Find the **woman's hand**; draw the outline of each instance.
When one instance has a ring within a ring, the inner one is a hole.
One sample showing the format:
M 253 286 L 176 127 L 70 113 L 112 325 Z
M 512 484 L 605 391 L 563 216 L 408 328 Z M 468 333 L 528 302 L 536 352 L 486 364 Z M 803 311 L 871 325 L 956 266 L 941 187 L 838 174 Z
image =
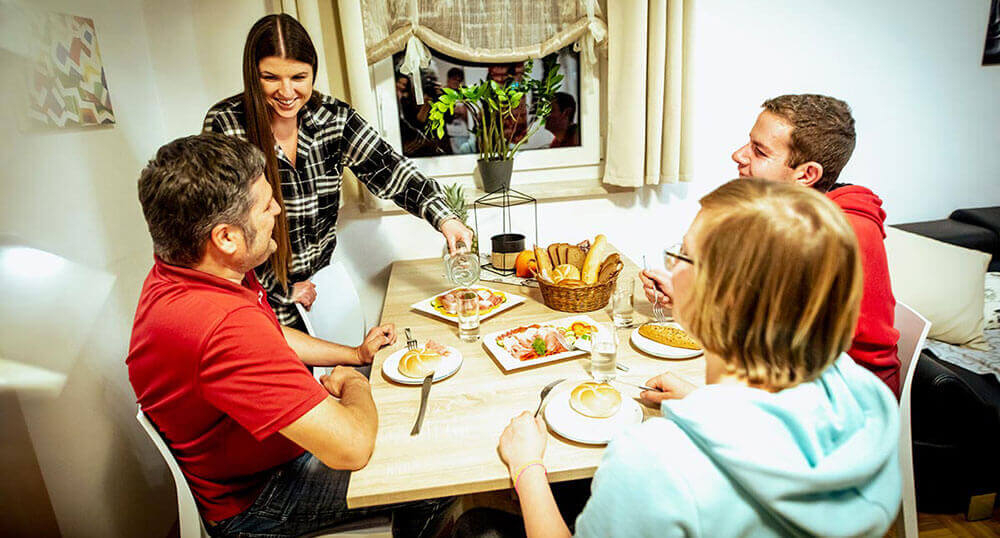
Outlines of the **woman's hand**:
M 507 464 L 509 470 L 512 474 L 522 465 L 529 462 L 542 459 L 547 441 L 547 430 L 544 420 L 540 417 L 533 417 L 529 411 L 525 411 L 512 419 L 501 435 L 498 448 L 499 453 L 503 461 Z
M 310 280 L 294 283 L 292 287 L 291 300 L 301 304 L 308 310 L 312 307 L 311 306 L 317 297 L 316 287 Z
M 394 324 L 389 323 L 374 327 L 368 332 L 361 345 L 355 348 L 360 365 L 364 365 L 371 364 L 377 351 L 386 346 L 394 344 L 396 340 L 396 330 Z
M 440 230 L 447 242 L 450 255 L 454 254 L 458 251 L 457 244 L 459 240 L 464 241 L 466 252 L 471 248 L 473 237 L 473 233 L 466 225 L 456 218 L 451 218 L 444 221 L 440 226 Z
M 644 288 L 645 295 L 652 305 L 658 303 L 667 308 L 673 308 L 672 295 L 673 291 L 671 277 L 670 273 L 662 269 L 647 269 L 640 272 L 639 276 Z
M 658 405 L 664 400 L 673 399 L 681 399 L 697 389 L 697 386 L 669 372 L 666 372 L 648 380 L 646 384 L 648 387 L 656 389 L 656 391 L 643 391 L 639 396 L 646 402 Z

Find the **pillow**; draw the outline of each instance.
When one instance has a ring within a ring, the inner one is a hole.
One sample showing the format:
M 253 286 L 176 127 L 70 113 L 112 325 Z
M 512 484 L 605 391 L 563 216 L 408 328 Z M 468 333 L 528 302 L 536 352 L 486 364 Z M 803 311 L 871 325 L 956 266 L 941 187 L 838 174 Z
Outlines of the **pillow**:
M 985 272 L 992 255 L 952 245 L 891 227 L 886 227 L 885 245 L 893 294 L 896 300 L 904 303 L 921 314 L 932 323 L 928 337 L 954 344 L 987 351 L 989 347 L 984 338 L 984 316 Z
M 985 329 L 1000 329 L 1000 272 L 991 272 L 986 274 L 985 284 L 984 307 Z

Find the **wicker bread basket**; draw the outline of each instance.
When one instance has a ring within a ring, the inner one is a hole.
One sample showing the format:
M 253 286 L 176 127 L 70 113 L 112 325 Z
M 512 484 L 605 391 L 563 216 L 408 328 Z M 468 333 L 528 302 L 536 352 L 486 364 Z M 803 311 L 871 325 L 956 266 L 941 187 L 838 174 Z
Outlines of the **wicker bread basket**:
M 550 284 L 539 278 L 538 282 L 544 304 L 548 307 L 559 311 L 575 313 L 592 311 L 601 309 L 606 306 L 615 287 L 617 279 L 623 268 L 623 264 L 619 261 L 616 268 L 609 278 L 602 282 L 591 285 L 569 287 Z

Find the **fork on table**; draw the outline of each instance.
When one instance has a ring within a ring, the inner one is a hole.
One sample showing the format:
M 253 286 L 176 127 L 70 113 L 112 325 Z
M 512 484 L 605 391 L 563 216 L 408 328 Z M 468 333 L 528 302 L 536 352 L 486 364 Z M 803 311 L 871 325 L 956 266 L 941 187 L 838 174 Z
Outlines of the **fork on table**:
M 537 417 L 541 409 L 546 397 L 551 391 L 554 387 L 565 380 L 567 378 L 560 378 L 545 386 L 540 393 L 540 401 L 538 407 L 535 412 L 533 416 Z
M 407 349 L 412 350 L 417 349 L 417 341 L 413 338 L 411 333 L 411 329 L 407 327 L 404 331 L 405 332 Z
M 669 320 L 665 313 L 662 306 L 659 301 L 659 297 L 654 281 L 654 300 L 652 303 L 652 311 L 656 322 L 665 322 Z M 643 255 L 643 264 L 644 270 L 648 271 L 649 270 L 645 255 Z

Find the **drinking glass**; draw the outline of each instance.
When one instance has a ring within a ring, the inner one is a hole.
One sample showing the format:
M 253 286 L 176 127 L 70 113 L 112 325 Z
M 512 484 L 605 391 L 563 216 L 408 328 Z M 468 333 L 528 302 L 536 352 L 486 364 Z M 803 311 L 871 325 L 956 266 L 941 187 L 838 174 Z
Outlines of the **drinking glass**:
M 633 325 L 634 301 L 634 279 L 630 278 L 622 278 L 617 281 L 617 286 L 611 295 L 610 302 L 611 317 L 615 326 L 620 328 L 629 327 Z
M 597 331 L 592 334 L 591 369 L 591 375 L 597 382 L 607 382 L 614 379 L 616 374 L 616 359 L 618 347 L 618 337 L 615 325 L 611 323 L 599 323 Z
M 473 342 L 479 339 L 480 331 L 479 306 L 479 297 L 473 290 L 460 292 L 458 300 L 458 309 L 457 313 L 458 317 L 459 335 L 460 339 L 467 342 Z

